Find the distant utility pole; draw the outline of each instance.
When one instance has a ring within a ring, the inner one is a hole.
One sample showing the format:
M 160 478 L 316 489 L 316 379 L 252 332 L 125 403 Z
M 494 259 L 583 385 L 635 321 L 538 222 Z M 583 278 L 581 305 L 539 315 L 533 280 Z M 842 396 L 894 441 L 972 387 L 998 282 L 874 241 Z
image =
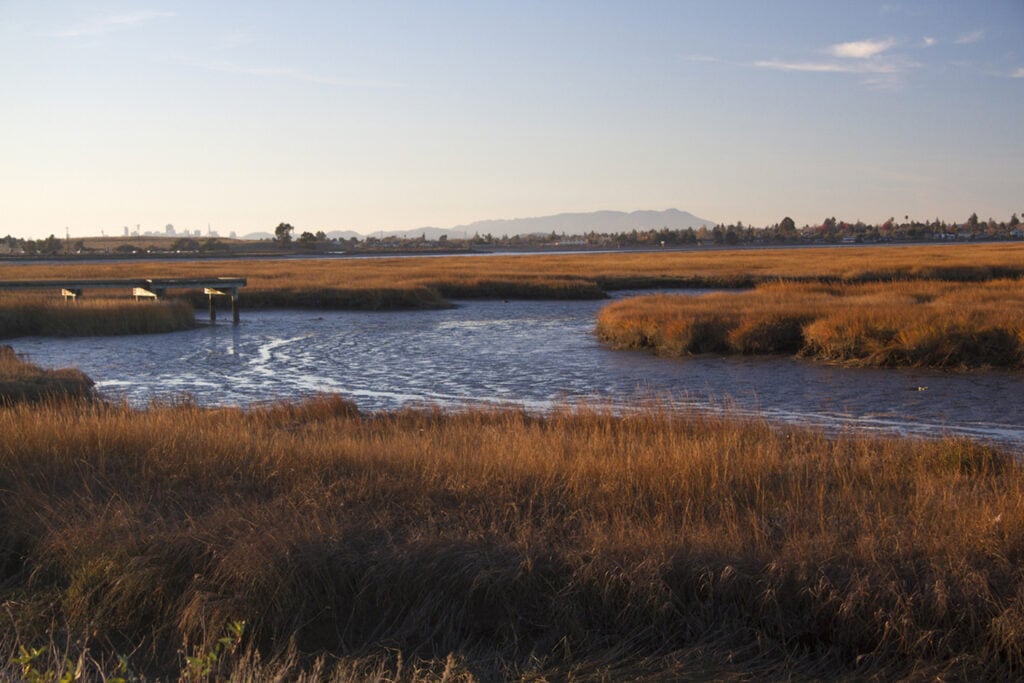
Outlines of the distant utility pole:
M 69 227 L 66 226 L 66 230 L 65 253 L 66 255 L 70 253 L 70 232 Z

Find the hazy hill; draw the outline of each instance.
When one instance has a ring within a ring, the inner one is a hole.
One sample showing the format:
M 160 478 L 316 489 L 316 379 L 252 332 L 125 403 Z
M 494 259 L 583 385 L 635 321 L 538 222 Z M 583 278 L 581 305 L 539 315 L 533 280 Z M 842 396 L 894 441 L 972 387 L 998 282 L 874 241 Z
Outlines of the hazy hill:
M 702 226 L 713 227 L 714 222 L 677 209 L 669 209 L 662 211 L 641 210 L 632 212 L 610 211 L 600 211 L 584 213 L 567 213 L 538 217 L 484 220 L 449 228 L 423 227 L 408 230 L 378 231 L 368 234 L 377 238 L 392 236 L 407 238 L 425 237 L 434 241 L 444 234 L 454 239 L 490 234 L 496 237 L 554 232 L 558 234 L 577 235 L 592 232 L 602 234 L 666 228 L 673 229 L 698 228 Z M 331 231 L 326 234 L 331 238 L 363 237 L 357 233 L 350 231 Z M 243 239 L 262 239 L 273 237 L 271 233 L 251 233 Z
M 483 220 L 446 229 L 433 227 L 426 227 L 408 230 L 371 233 L 377 237 L 385 236 L 416 237 L 425 234 L 428 239 L 435 239 L 441 235 L 446 234 L 453 238 L 471 237 L 476 234 L 483 235 L 491 234 L 497 237 L 539 233 L 548 234 L 552 232 L 559 234 L 575 235 L 593 232 L 601 234 L 665 228 L 674 229 L 697 228 L 703 225 L 713 227 L 714 222 L 677 209 L 670 209 L 662 211 L 643 210 L 631 212 L 603 211 L 584 213 L 566 213 L 547 216 L 511 219 Z

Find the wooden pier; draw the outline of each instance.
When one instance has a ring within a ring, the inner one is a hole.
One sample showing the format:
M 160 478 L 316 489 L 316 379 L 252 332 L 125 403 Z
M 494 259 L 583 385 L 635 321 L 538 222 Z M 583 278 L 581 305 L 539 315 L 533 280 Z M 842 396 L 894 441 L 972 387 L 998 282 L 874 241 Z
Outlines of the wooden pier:
M 239 321 L 239 289 L 246 286 L 248 280 L 238 277 L 214 277 L 212 278 L 180 278 L 41 280 L 0 281 L 0 290 L 59 290 L 66 300 L 77 300 L 86 290 L 103 289 L 116 289 L 129 290 L 136 299 L 162 299 L 170 289 L 202 289 L 209 298 L 209 313 L 211 322 L 216 320 L 214 301 L 215 297 L 228 297 L 231 303 L 232 319 L 236 325 Z

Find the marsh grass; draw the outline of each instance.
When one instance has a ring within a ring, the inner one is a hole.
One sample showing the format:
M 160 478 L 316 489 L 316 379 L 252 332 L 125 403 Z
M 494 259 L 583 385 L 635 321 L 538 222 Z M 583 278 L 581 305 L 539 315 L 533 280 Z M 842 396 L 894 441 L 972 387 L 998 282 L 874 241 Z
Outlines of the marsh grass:
M 92 396 L 93 381 L 79 370 L 70 368 L 54 370 L 44 369 L 18 356 L 10 346 L 0 346 L 0 404 L 8 405 L 23 402 L 37 402 L 49 399 L 54 400 L 62 398 L 86 398 Z
M 361 414 L 343 398 L 323 397 L 305 402 L 240 409 L 155 404 L 144 410 L 99 404 L 0 407 L 0 649 L 15 656 L 19 647 L 57 646 L 54 662 L 87 660 L 98 671 L 127 656 L 132 671 L 150 677 L 177 677 L 191 658 L 212 650 L 230 624 L 245 621 L 244 639 L 220 673 L 343 680 L 676 677 L 921 677 L 1003 678 L 1024 671 L 1024 472 L 1010 455 L 968 441 L 826 436 L 818 432 L 679 412 L 668 406 L 616 415 L 594 408 L 535 415 L 514 409 Z
M 0 264 L 0 279 L 112 278 L 141 277 L 208 277 L 237 274 L 249 280 L 241 295 L 242 307 L 301 307 L 369 310 L 433 308 L 449 305 L 448 298 L 601 298 L 610 290 L 677 287 L 738 288 L 773 281 L 869 282 L 894 280 L 918 280 L 979 281 L 1024 275 L 1024 244 L 1002 244 L 909 246 L 903 247 L 754 249 L 693 251 L 591 253 L 352 259 L 262 259 L 116 263 Z M 189 297 L 196 306 L 206 305 L 205 297 L 196 292 Z
M 796 354 L 817 359 L 877 366 L 922 366 L 950 368 L 986 366 L 1024 368 L 1024 279 L 1006 279 L 976 283 L 955 283 L 936 281 L 901 281 L 861 284 L 787 283 L 764 284 L 751 291 L 700 296 L 658 295 L 632 298 L 609 305 L 600 312 L 596 329 L 599 337 L 617 348 L 654 350 L 665 355 L 683 355 L 706 352 L 753 354 Z
M 0 338 L 10 338 L 22 336 L 92 336 L 161 333 L 195 328 L 195 311 L 186 301 L 172 300 L 136 302 L 128 298 L 87 298 L 76 301 L 65 301 L 58 297 L 39 294 L 18 294 L 2 293 L 0 297 Z

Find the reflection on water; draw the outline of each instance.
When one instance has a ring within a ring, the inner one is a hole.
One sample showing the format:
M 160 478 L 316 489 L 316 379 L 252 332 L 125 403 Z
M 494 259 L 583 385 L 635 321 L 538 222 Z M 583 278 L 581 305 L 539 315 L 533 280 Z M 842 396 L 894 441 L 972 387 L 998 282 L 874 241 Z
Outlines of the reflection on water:
M 1004 372 L 946 373 L 937 371 L 845 368 L 786 358 L 705 357 L 667 360 L 646 353 L 613 351 L 601 346 L 593 335 L 596 314 L 604 301 L 485 302 L 464 302 L 452 310 L 385 313 L 285 311 L 243 311 L 241 325 L 219 324 L 186 332 L 140 337 L 57 339 L 25 338 L 12 341 L 14 348 L 46 367 L 77 366 L 93 378 L 102 392 L 141 405 L 155 398 L 172 398 L 186 392 L 203 404 L 247 404 L 335 391 L 354 399 L 363 410 L 387 409 L 417 404 L 452 405 L 513 402 L 541 409 L 560 402 L 605 401 L 654 397 L 700 407 L 728 407 L 731 411 L 834 427 L 855 427 L 931 435 L 958 433 L 1024 447 L 1024 375 Z

